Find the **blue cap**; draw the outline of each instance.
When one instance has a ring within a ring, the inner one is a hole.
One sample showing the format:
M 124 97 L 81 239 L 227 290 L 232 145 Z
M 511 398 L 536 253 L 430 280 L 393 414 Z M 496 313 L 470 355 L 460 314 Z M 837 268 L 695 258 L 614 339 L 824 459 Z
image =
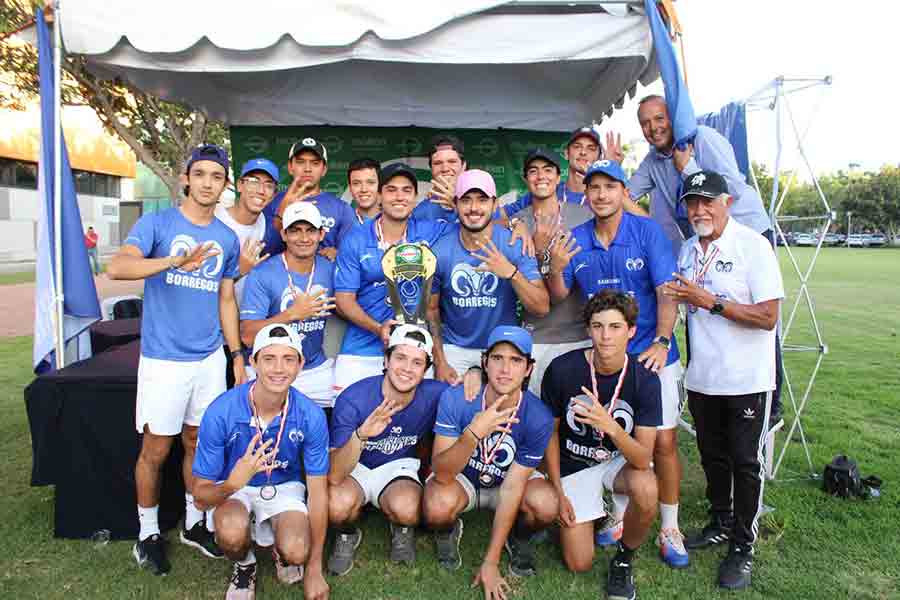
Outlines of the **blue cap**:
M 279 182 L 279 169 L 272 161 L 264 158 L 256 158 L 247 161 L 243 166 L 240 175 L 241 178 L 253 171 L 262 171 L 266 173 L 277 183 Z
M 611 178 L 620 182 L 627 187 L 628 181 L 627 176 L 619 163 L 615 161 L 606 159 L 598 160 L 591 164 L 584 177 L 584 183 L 588 184 L 591 178 L 597 174 L 603 174 Z
M 522 354 L 530 357 L 532 352 L 532 337 L 528 331 L 520 327 L 515 326 L 501 325 L 493 329 L 488 339 L 487 346 L 488 352 L 497 344 L 503 342 L 509 343 L 516 347 Z
M 202 144 L 193 149 L 185 167 L 185 173 L 189 173 L 191 166 L 196 162 L 206 160 L 218 163 L 225 169 L 227 177 L 229 169 L 229 161 L 227 153 L 223 148 L 214 144 Z

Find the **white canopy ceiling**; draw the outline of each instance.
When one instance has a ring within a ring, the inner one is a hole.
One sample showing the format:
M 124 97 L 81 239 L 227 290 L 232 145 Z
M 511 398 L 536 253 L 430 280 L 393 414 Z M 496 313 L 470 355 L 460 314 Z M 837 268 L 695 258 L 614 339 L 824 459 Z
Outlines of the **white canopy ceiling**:
M 174 0 L 111 3 L 104 0 L 62 0 L 62 33 L 67 54 L 83 54 L 96 74 L 125 78 L 148 92 L 205 109 L 211 117 L 233 124 L 272 125 L 324 124 L 370 126 L 422 126 L 456 128 L 515 128 L 537 130 L 566 130 L 602 117 L 639 81 L 646 84 L 658 77 L 648 22 L 638 2 L 501 2 L 486 0 L 456 0 L 452 2 L 393 0 L 345 0 L 333 2 L 258 0 L 252 2 L 187 3 Z

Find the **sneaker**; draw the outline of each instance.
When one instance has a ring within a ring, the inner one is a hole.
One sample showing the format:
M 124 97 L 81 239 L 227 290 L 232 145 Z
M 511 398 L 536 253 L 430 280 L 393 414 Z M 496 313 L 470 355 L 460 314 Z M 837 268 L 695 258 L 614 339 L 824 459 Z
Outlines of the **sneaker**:
M 684 545 L 684 537 L 678 529 L 661 529 L 657 539 L 657 544 L 660 550 L 660 555 L 662 559 L 669 567 L 677 569 L 685 568 L 689 566 L 689 556 Z
M 225 595 L 225 600 L 255 600 L 256 571 L 256 563 L 244 566 L 235 563 L 230 583 Z
M 623 520 L 616 521 L 610 516 L 604 522 L 604 528 L 596 532 L 595 539 L 596 546 L 615 546 L 622 537 L 623 529 Z
M 718 515 L 713 515 L 710 522 L 699 532 L 685 538 L 684 544 L 687 549 L 699 549 L 721 544 L 730 540 L 733 521 L 733 517 L 725 517 Z
M 180 542 L 199 550 L 203 554 L 209 558 L 217 559 L 221 558 L 225 555 L 215 542 L 214 534 L 206 529 L 205 521 L 201 520 L 196 523 L 189 530 L 182 528 L 180 535 Z
M 355 551 L 359 547 L 362 537 L 362 533 L 360 529 L 356 528 L 353 533 L 339 533 L 335 539 L 331 555 L 328 561 L 328 569 L 331 574 L 337 576 L 343 576 L 350 572 L 354 564 Z
M 435 534 L 436 552 L 439 564 L 443 568 L 452 571 L 459 569 L 462 563 L 459 546 L 463 531 L 463 522 L 458 518 L 452 529 L 448 532 L 439 532 Z
M 414 528 L 410 526 L 397 526 L 392 523 L 390 525 L 391 539 L 390 560 L 395 563 L 414 564 L 416 554 Z
M 725 558 L 719 567 L 718 586 L 731 590 L 739 590 L 750 586 L 753 557 L 753 548 L 749 545 L 732 543 Z
M 139 540 L 133 547 L 133 555 L 139 567 L 146 569 L 157 575 L 164 575 L 170 571 L 170 564 L 166 556 L 166 542 L 158 534 L 154 534 L 143 540 Z
M 522 540 L 511 534 L 507 539 L 505 546 L 510 558 L 509 567 L 510 573 L 517 577 L 526 577 L 536 575 L 535 560 L 535 550 L 531 539 L 526 540 Z
M 273 561 L 276 568 L 276 575 L 279 582 L 286 585 L 291 585 L 302 581 L 304 574 L 304 565 L 294 565 L 284 562 L 273 545 L 272 553 Z
M 632 567 L 630 562 L 624 562 L 620 560 L 618 554 L 611 559 L 606 585 L 607 596 L 609 600 L 635 600 L 636 594 L 632 572 Z

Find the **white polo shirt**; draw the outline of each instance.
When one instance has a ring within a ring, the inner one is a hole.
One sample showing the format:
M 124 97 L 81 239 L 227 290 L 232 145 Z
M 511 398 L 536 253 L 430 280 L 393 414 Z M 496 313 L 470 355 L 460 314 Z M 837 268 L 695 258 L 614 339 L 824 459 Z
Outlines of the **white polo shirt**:
M 712 315 L 705 309 L 688 306 L 690 360 L 684 382 L 686 389 L 708 395 L 741 395 L 775 390 L 775 330 L 768 331 L 739 324 L 720 315 Z M 744 304 L 757 304 L 765 301 L 784 298 L 783 282 L 776 255 L 767 240 L 757 232 L 729 218 L 721 237 L 709 243 L 705 255 L 696 234 L 684 244 L 679 255 L 678 268 L 683 276 L 695 282 L 701 273 L 702 281 L 696 282 L 721 300 Z
M 215 216 L 233 231 L 238 236 L 241 246 L 241 251 L 243 251 L 243 246 L 246 241 L 251 238 L 257 241 L 262 241 L 266 232 L 266 222 L 265 215 L 261 212 L 254 224 L 249 225 L 245 225 L 238 222 L 231 216 L 227 209 L 220 202 L 215 209 Z M 235 283 L 235 296 L 240 306 L 243 296 L 243 291 L 246 279 L 242 277 Z

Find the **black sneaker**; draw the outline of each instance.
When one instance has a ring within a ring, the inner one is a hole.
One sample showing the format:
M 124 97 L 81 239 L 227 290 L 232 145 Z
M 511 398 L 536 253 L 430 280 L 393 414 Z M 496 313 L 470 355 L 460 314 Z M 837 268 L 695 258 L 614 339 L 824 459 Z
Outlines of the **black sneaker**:
M 390 523 L 391 541 L 390 560 L 395 563 L 403 563 L 411 565 L 415 562 L 416 551 L 415 544 L 415 535 L 414 527 L 408 526 L 400 526 Z
M 256 563 L 244 566 L 235 563 L 231 579 L 225 595 L 225 600 L 255 600 L 256 571 Z
M 518 577 L 526 577 L 536 575 L 535 560 L 535 550 L 531 540 L 522 540 L 511 534 L 507 539 L 505 546 L 510 558 L 509 569 L 511 574 Z
M 362 538 L 362 534 L 361 530 L 357 528 L 352 533 L 340 532 L 336 535 L 331 554 L 328 561 L 328 569 L 331 574 L 337 576 L 347 575 L 354 565 L 355 550 L 359 547 Z
M 623 561 L 618 554 L 612 558 L 610 564 L 607 579 L 606 591 L 609 600 L 635 600 L 636 594 L 632 572 L 632 566 L 630 561 Z
M 720 587 L 732 590 L 739 590 L 750 586 L 753 557 L 753 548 L 749 545 L 732 543 L 725 558 L 719 566 L 718 583 Z
M 731 539 L 732 529 L 734 521 L 732 516 L 727 516 L 713 515 L 710 521 L 700 532 L 687 536 L 684 541 L 684 544 L 687 549 L 699 549 L 717 545 L 727 542 Z
M 137 563 L 140 567 L 148 570 L 157 575 L 164 575 L 168 573 L 171 567 L 166 555 L 166 541 L 157 534 L 154 534 L 143 540 L 139 540 L 133 547 L 133 555 Z
M 215 542 L 214 534 L 208 531 L 205 524 L 205 520 L 201 520 L 196 523 L 189 530 L 182 528 L 180 535 L 180 542 L 199 550 L 203 554 L 208 557 L 215 559 L 221 558 L 225 555 Z
M 442 568 L 452 571 L 459 569 L 462 563 L 459 546 L 463 530 L 463 522 L 458 518 L 452 529 L 448 531 L 437 532 L 435 535 L 436 551 L 439 564 Z

